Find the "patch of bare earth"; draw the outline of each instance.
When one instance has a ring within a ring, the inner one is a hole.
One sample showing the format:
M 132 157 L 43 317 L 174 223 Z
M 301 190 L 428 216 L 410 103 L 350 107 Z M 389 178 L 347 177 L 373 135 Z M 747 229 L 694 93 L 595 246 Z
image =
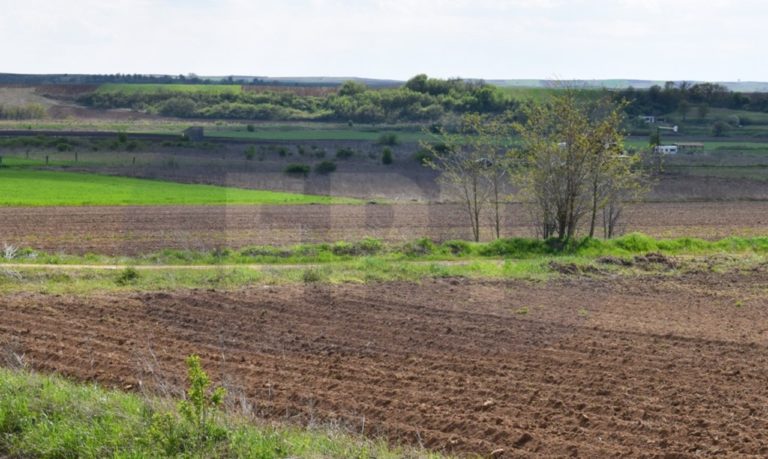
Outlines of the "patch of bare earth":
M 0 242 L 46 250 L 80 253 L 137 254 L 158 251 L 166 248 L 185 249 L 209 249 L 221 246 L 237 248 L 249 245 L 273 244 L 278 245 L 349 240 L 373 237 L 392 242 L 408 241 L 427 236 L 436 240 L 469 239 L 471 234 L 462 206 L 452 204 L 377 204 L 373 205 L 241 206 L 188 206 L 0 208 Z M 645 203 L 630 206 L 622 230 L 644 232 L 652 236 L 667 237 L 689 236 L 713 239 L 731 236 L 754 236 L 768 233 L 768 202 L 746 201 L 742 202 L 676 203 Z M 503 236 L 534 236 L 528 214 L 521 205 L 509 205 L 506 211 Z M 491 236 L 491 228 L 486 226 L 484 235 Z
M 362 285 L 257 287 L 235 292 L 200 291 L 165 293 L 99 295 L 87 298 L 22 294 L 0 297 L 0 344 L 36 368 L 132 390 L 177 387 L 183 374 L 183 357 L 198 352 L 211 373 L 230 387 L 231 398 L 251 403 L 257 416 L 298 423 L 338 423 L 355 431 L 443 451 L 487 454 L 502 447 L 504 457 L 675 457 L 768 455 L 768 299 L 765 292 L 768 274 L 761 270 L 746 274 L 695 274 L 682 277 L 587 279 L 579 277 L 545 283 L 442 280 L 408 283 Z

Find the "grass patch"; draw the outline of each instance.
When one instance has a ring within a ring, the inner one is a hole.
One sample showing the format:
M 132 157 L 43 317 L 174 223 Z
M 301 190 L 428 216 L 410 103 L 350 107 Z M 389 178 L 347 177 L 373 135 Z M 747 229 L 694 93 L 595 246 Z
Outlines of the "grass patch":
M 440 244 L 424 239 L 405 244 L 386 245 L 375 239 L 367 239 L 355 243 L 309 244 L 286 247 L 254 246 L 239 250 L 219 249 L 209 252 L 177 251 L 169 250 L 141 257 L 112 257 L 97 255 L 72 256 L 40 253 L 29 249 L 16 250 L 13 257 L 0 261 L 0 293 L 27 292 L 81 294 L 92 292 L 166 290 L 201 288 L 233 289 L 258 284 L 360 283 L 398 281 L 416 282 L 432 278 L 468 278 L 545 280 L 563 276 L 642 275 L 673 275 L 677 273 L 750 268 L 764 262 L 768 255 L 768 237 L 732 238 L 712 241 L 691 238 L 657 239 L 636 233 L 608 241 L 586 239 L 567 244 L 527 239 L 509 239 L 486 243 L 451 241 Z M 84 266 L 60 267 L 36 266 L 43 264 Z
M 347 457 L 368 458 L 439 457 L 435 454 L 388 447 L 384 442 L 356 438 L 336 431 L 308 430 L 255 425 L 232 415 L 215 416 L 209 419 L 211 430 L 218 434 L 203 441 L 191 441 L 196 433 L 172 406 L 171 400 L 145 399 L 134 395 L 106 389 L 93 385 L 76 384 L 55 376 L 44 376 L 24 371 L 13 371 L 0 368 L 0 455 L 14 457 L 225 457 L 248 458 L 301 457 Z
M 264 205 L 354 203 L 360 202 L 352 199 L 257 190 L 251 190 L 205 185 L 189 184 L 82 173 L 12 169 L 0 169 L 0 205 L 9 206 L 77 206 L 110 205 Z

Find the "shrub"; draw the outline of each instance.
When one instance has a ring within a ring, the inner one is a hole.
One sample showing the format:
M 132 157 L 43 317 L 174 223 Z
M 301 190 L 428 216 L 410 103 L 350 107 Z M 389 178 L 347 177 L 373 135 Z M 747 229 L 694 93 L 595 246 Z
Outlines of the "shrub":
M 387 165 L 389 165 L 393 163 L 393 156 L 392 152 L 390 148 L 384 148 L 383 152 L 382 153 L 382 164 Z
M 154 414 L 150 428 L 150 436 L 162 446 L 168 456 L 173 456 L 190 451 L 203 451 L 211 449 L 227 438 L 227 430 L 216 422 L 227 391 L 222 386 L 210 391 L 211 382 L 201 365 L 198 355 L 191 355 L 186 359 L 188 383 L 187 398 L 179 403 L 178 410 L 181 417 L 181 422 L 177 422 L 176 418 L 170 413 Z
M 331 249 L 332 253 L 339 256 L 359 256 L 363 255 L 368 256 L 378 254 L 382 249 L 383 245 L 379 240 L 371 238 L 366 238 L 356 243 L 338 242 L 333 245 Z
M 413 159 L 417 162 L 422 165 L 426 165 L 428 161 L 432 158 L 432 155 L 428 150 L 424 149 L 420 149 L 413 155 Z
M 249 132 L 254 132 L 255 130 L 255 126 L 253 124 L 249 124 L 246 126 L 246 130 Z
M 315 167 L 315 172 L 319 174 L 326 175 L 336 171 L 337 165 L 332 161 L 326 161 L 319 162 Z
M 279 147 L 278 150 L 278 154 L 280 157 L 284 157 L 288 156 L 289 153 L 287 148 L 285 147 Z M 302 154 L 301 149 L 300 147 L 299 151 L 300 149 L 299 153 Z
M 722 121 L 718 121 L 713 124 L 712 131 L 713 136 L 718 137 L 723 137 L 727 135 L 730 130 L 730 125 L 727 123 Z
M 255 146 L 250 146 L 245 150 L 244 154 L 246 159 L 248 160 L 252 160 L 255 158 L 256 154 L 256 150 Z
M 127 267 L 123 270 L 122 270 L 115 281 L 116 285 L 123 286 L 133 284 L 139 279 L 140 275 L 137 269 L 133 267 Z
M 399 140 L 396 134 L 392 133 L 385 133 L 378 137 L 377 143 L 381 145 L 394 146 L 399 145 Z
M 431 239 L 427 238 L 422 238 L 412 242 L 408 243 L 403 247 L 402 251 L 407 255 L 413 256 L 417 256 L 428 255 L 434 252 L 436 247 L 434 243 Z
M 303 271 L 302 277 L 303 283 L 316 283 L 322 281 L 322 276 L 318 269 L 310 268 Z
M 336 158 L 339 159 L 348 159 L 354 156 L 355 155 L 355 151 L 350 148 L 341 148 L 337 150 L 336 154 Z
M 443 248 L 447 249 L 451 254 L 457 256 L 461 256 L 466 255 L 471 253 L 471 246 L 468 242 L 460 240 L 455 240 L 453 241 L 448 241 L 442 244 Z
M 287 166 L 284 170 L 285 173 L 291 175 L 301 175 L 306 177 L 309 173 L 311 169 L 309 165 L 298 163 L 292 163 Z

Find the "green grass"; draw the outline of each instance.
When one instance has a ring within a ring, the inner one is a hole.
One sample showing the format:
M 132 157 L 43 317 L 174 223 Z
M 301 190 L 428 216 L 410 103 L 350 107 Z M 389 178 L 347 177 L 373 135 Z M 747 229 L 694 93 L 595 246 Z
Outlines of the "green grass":
M 465 263 L 506 260 L 535 260 L 545 258 L 579 257 L 594 258 L 602 256 L 628 257 L 649 252 L 658 252 L 670 255 L 709 255 L 719 253 L 745 253 L 768 254 L 768 237 L 731 237 L 714 241 L 695 238 L 656 239 L 640 233 L 633 233 L 610 240 L 586 238 L 563 246 L 556 241 L 524 238 L 509 238 L 479 243 L 457 240 L 437 243 L 425 238 L 403 243 L 386 244 L 377 239 L 367 238 L 354 242 L 303 244 L 288 246 L 248 246 L 238 249 L 223 248 L 209 251 L 167 249 L 159 252 L 131 257 L 94 254 L 72 255 L 39 251 L 28 248 L 20 248 L 13 259 L 0 259 L 0 267 L 7 263 L 106 266 L 215 266 L 241 265 L 278 266 L 356 263 L 373 260 L 379 263 L 399 263 L 416 262 L 421 263 L 460 262 Z
M 352 203 L 359 202 L 352 199 L 297 194 L 269 191 L 230 188 L 207 185 L 185 184 L 170 182 L 98 175 L 94 174 L 16 169 L 0 169 L 0 206 L 73 206 L 106 205 L 265 205 Z
M 388 447 L 384 441 L 355 438 L 337 431 L 265 426 L 247 422 L 231 414 L 215 416 L 213 428 L 222 435 L 202 443 L 189 441 L 192 433 L 188 424 L 172 407 L 172 400 L 142 398 L 136 395 L 106 389 L 90 384 L 76 384 L 55 376 L 45 376 L 20 370 L 14 371 L 0 368 L 0 456 L 20 457 L 77 458 L 203 457 L 264 458 L 299 457 L 344 457 L 367 458 L 434 457 L 439 455 L 419 451 Z M 168 424 L 161 424 L 157 419 L 169 419 Z
M 251 247 L 239 251 L 225 250 L 210 252 L 169 251 L 137 258 L 117 258 L 94 255 L 78 256 L 51 255 L 22 249 L 11 262 L 33 265 L 19 268 L 0 263 L 0 293 L 35 292 L 50 294 L 87 294 L 92 292 L 167 290 L 194 288 L 231 289 L 257 284 L 346 283 L 401 281 L 419 282 L 424 279 L 448 277 L 545 280 L 567 274 L 563 268 L 586 275 L 605 273 L 618 274 L 658 273 L 646 265 L 636 266 L 632 257 L 652 252 L 681 257 L 691 269 L 711 269 L 708 257 L 718 260 L 724 255 L 737 266 L 764 262 L 768 256 L 768 237 L 741 238 L 733 237 L 711 242 L 694 238 L 658 239 L 635 233 L 609 241 L 586 239 L 558 249 L 552 242 L 518 238 L 486 243 L 455 241 L 438 244 L 423 239 L 412 243 L 360 251 L 361 247 L 373 247 L 371 240 L 356 244 L 338 243 L 295 246 L 291 248 Z M 71 264 L 84 265 L 60 269 L 34 267 L 35 263 Z M 623 259 L 625 263 L 600 263 L 600 258 L 607 256 Z M 129 266 L 121 270 L 98 269 L 100 265 Z M 707 262 L 690 261 L 697 257 Z
M 120 92 L 132 94 L 135 93 L 149 93 L 168 92 L 191 93 L 216 94 L 238 94 L 242 92 L 242 86 L 234 84 L 141 84 L 119 83 L 108 83 L 100 86 L 96 91 L 98 93 L 111 93 Z

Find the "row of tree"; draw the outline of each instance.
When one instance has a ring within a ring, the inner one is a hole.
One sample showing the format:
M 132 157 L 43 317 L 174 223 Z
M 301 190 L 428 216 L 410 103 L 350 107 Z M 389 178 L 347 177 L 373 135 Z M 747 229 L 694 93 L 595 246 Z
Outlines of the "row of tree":
M 630 115 L 659 115 L 678 112 L 684 119 L 695 106 L 698 111 L 698 115 L 703 118 L 707 114 L 700 111 L 713 107 L 764 112 L 768 110 L 768 93 L 744 93 L 731 91 L 725 86 L 714 83 L 702 83 L 692 84 L 685 82 L 680 83 L 668 82 L 663 87 L 658 85 L 653 86 L 647 90 L 638 90 L 630 87 L 615 94 L 616 99 L 629 102 L 626 109 Z
M 625 105 L 615 103 L 609 98 L 587 102 L 569 90 L 563 90 L 546 103 L 525 105 L 523 121 L 516 121 L 508 116 L 488 118 L 478 114 L 465 114 L 458 133 L 438 132 L 436 141 L 424 143 L 430 154 L 426 164 L 440 172 L 440 181 L 458 193 L 465 207 L 475 241 L 481 238 L 481 215 L 490 211 L 495 238 L 501 236 L 503 203 L 506 189 L 516 189 L 528 204 L 538 233 L 542 238 L 572 239 L 586 225 L 590 237 L 595 236 L 598 226 L 602 225 L 604 237 L 613 237 L 622 212 L 624 202 L 638 198 L 645 190 L 647 181 L 639 156 L 625 154 L 622 127 Z M 513 134 L 517 134 L 519 141 L 514 140 Z
M 418 75 L 399 88 L 373 89 L 361 83 L 349 81 L 340 86 L 337 92 L 326 96 L 304 95 L 282 91 L 246 91 L 235 93 L 220 93 L 204 91 L 182 92 L 159 88 L 155 91 L 97 91 L 81 98 L 80 103 L 99 108 L 127 108 L 170 116 L 186 117 L 280 120 L 318 120 L 349 121 L 365 123 L 399 122 L 404 121 L 427 122 L 436 121 L 450 113 L 462 114 L 471 112 L 498 113 L 514 109 L 518 106 L 517 102 L 506 96 L 498 87 L 481 82 L 456 79 L 443 80 L 429 78 L 425 75 Z

